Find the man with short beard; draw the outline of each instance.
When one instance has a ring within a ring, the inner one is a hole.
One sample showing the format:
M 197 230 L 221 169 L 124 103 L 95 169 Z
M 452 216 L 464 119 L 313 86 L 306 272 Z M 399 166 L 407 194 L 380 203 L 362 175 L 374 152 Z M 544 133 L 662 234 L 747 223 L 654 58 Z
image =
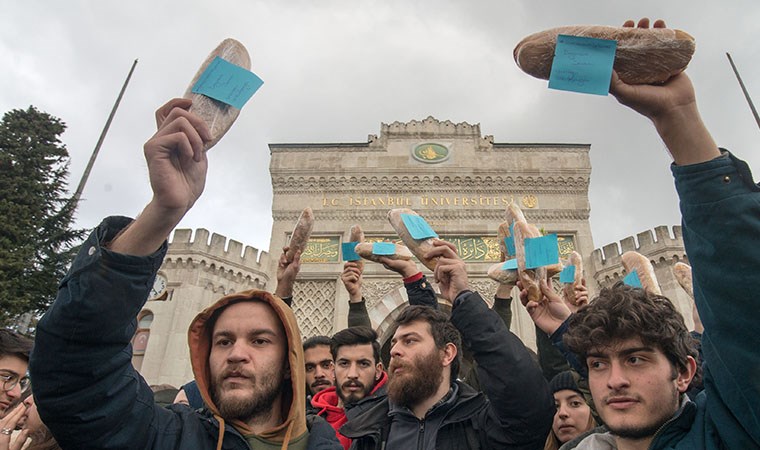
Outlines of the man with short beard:
M 62 448 L 83 449 L 230 449 L 341 449 L 331 427 L 319 417 L 308 426 L 305 414 L 305 382 L 303 353 L 299 330 L 292 310 L 281 299 L 265 291 L 250 290 L 223 297 L 196 316 L 188 331 L 191 365 L 206 408 L 197 411 L 178 403 L 165 408 L 156 405 L 148 384 L 132 366 L 131 341 L 137 327 L 136 317 L 143 307 L 167 249 L 166 238 L 201 195 L 205 184 L 208 160 L 203 145 L 212 138 L 204 119 L 189 111 L 192 101 L 175 98 L 157 111 L 158 131 L 143 147 L 154 197 L 134 221 L 124 217 L 106 218 L 84 243 L 66 277 L 61 282 L 56 300 L 38 324 L 30 368 L 38 411 Z
M 307 406 L 313 396 L 322 391 L 334 385 L 335 379 L 334 361 L 330 350 L 331 342 L 330 337 L 320 335 L 306 339 L 303 343 L 303 349 L 304 353 L 307 393 Z
M 451 317 L 429 306 L 409 306 L 396 319 L 397 328 L 393 336 L 387 398 L 376 398 L 368 408 L 353 417 L 340 429 L 340 433 L 353 440 L 351 449 L 363 450 L 434 449 L 521 449 L 540 448 L 552 424 L 554 405 L 548 386 L 538 366 L 518 337 L 511 333 L 497 313 L 491 309 L 478 294 L 470 290 L 464 261 L 459 257 L 453 244 L 437 240 L 426 258 L 438 258 L 435 275 L 443 296 L 453 302 Z M 472 353 L 476 362 L 482 393 L 464 383 L 457 380 L 463 343 Z
M 321 391 L 312 399 L 311 404 L 320 416 L 324 417 L 336 431 L 336 435 L 346 450 L 351 446 L 351 440 L 337 432 L 348 419 L 363 409 L 364 405 L 376 398 L 384 398 L 387 377 L 380 359 L 380 347 L 375 331 L 367 327 L 358 326 L 344 329 L 335 334 L 331 340 L 331 350 L 335 364 L 336 386 Z

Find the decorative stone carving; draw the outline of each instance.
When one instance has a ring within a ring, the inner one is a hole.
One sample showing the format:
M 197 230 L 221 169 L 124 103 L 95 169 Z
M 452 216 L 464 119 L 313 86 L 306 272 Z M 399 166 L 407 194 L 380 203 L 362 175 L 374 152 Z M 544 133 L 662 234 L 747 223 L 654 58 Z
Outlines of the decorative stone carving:
M 365 279 L 362 284 L 362 289 L 366 304 L 367 310 L 373 307 L 385 297 L 387 293 L 403 285 L 403 281 L 368 281 Z
M 497 283 L 492 280 L 488 279 L 482 279 L 480 280 L 470 280 L 469 284 L 472 290 L 477 291 L 486 302 L 491 306 L 493 305 L 493 300 L 497 287 Z
M 316 335 L 333 335 L 332 327 L 334 315 L 334 304 L 336 293 L 335 281 L 310 281 L 297 281 L 294 286 L 294 302 L 292 306 L 298 322 L 299 328 L 304 339 Z

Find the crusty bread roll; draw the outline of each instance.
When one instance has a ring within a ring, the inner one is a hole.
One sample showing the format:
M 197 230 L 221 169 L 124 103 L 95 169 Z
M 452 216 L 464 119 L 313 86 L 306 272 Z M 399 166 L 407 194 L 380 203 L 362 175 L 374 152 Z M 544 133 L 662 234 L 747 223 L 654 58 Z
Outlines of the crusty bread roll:
M 391 255 L 377 255 L 373 253 L 373 243 L 364 242 L 356 245 L 355 252 L 361 257 L 368 260 L 379 263 L 381 258 L 411 260 L 414 255 L 412 253 L 407 247 L 399 244 L 393 244 L 395 247 L 395 252 Z
M 517 204 L 512 201 L 511 200 L 507 207 L 506 211 L 507 223 L 512 224 L 516 222 L 527 222 L 527 221 L 523 213 Z
M 643 288 L 651 293 L 658 295 L 662 295 L 653 267 L 649 259 L 637 252 L 633 251 L 626 251 L 621 257 L 623 266 L 628 274 L 635 270 Z
M 361 243 L 365 241 L 365 237 L 362 229 L 360 225 L 354 224 L 349 231 L 349 242 L 354 242 Z M 358 264 L 360 271 L 363 271 L 364 265 L 363 260 L 354 261 Z
M 511 255 L 507 247 L 505 241 L 506 238 L 510 237 L 509 222 L 505 221 L 500 224 L 498 228 L 497 235 L 498 242 L 500 251 L 500 259 L 503 263 L 505 260 L 510 259 L 515 255 Z
M 217 56 L 231 63 L 250 71 L 251 61 L 248 52 L 242 43 L 234 39 L 229 38 L 224 40 L 212 51 L 201 65 L 185 92 L 184 97 L 193 101 L 190 111 L 201 117 L 208 127 L 212 137 L 210 141 L 205 144 L 206 151 L 214 146 L 232 126 L 240 113 L 239 109 L 201 94 L 193 93 L 192 90 L 198 80 L 209 65 Z
M 288 245 L 289 248 L 286 254 L 286 258 L 289 262 L 293 260 L 296 252 L 305 250 L 313 228 L 314 222 L 314 216 L 311 208 L 307 207 L 302 212 L 294 228 Z
M 518 268 L 518 276 L 523 285 L 523 289 L 527 290 L 528 297 L 528 301 L 540 302 L 543 297 L 540 288 L 540 281 L 547 278 L 547 267 L 540 267 L 533 269 L 526 269 L 526 258 L 524 240 L 527 238 L 541 237 L 541 233 L 536 226 L 525 222 L 517 221 L 513 227 Z
M 676 262 L 673 267 L 672 270 L 676 279 L 681 286 L 687 293 L 693 300 L 694 298 L 692 280 L 692 270 L 690 265 L 680 262 Z
M 513 269 L 503 269 L 504 262 L 500 262 L 490 266 L 486 274 L 492 279 L 502 284 L 510 285 L 514 286 L 517 281 L 518 277 L 518 271 Z
M 575 266 L 574 280 L 570 283 L 564 283 L 562 291 L 565 301 L 573 305 L 577 306 L 575 295 L 575 288 L 581 286 L 582 286 L 583 270 L 583 265 L 582 258 L 578 252 L 574 251 L 568 256 L 567 266 Z
M 684 31 L 665 28 L 640 28 L 591 25 L 592 26 L 564 26 L 536 33 L 525 38 L 514 48 L 514 59 L 521 69 L 532 76 L 543 79 L 549 79 L 558 34 L 613 40 L 617 41 L 614 67 L 623 82 L 630 84 L 651 84 L 662 83 L 686 68 L 695 50 L 695 39 Z
M 418 239 L 414 239 L 409 232 L 406 227 L 401 216 L 403 214 L 420 215 L 411 209 L 405 208 L 397 208 L 389 211 L 388 216 L 388 220 L 404 244 L 418 259 L 421 263 L 431 270 L 435 270 L 438 258 L 427 259 L 425 255 L 434 248 L 433 242 L 436 238 Z

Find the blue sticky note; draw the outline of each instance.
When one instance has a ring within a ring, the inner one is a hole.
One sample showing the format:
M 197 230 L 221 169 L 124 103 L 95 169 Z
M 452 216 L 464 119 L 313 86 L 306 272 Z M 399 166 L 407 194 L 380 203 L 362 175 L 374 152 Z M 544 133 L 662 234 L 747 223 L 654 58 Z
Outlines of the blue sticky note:
M 559 281 L 562 283 L 570 283 L 574 282 L 576 268 L 573 264 L 568 266 L 564 267 L 560 275 Z
M 512 269 L 513 270 L 517 270 L 518 268 L 517 260 L 513 258 L 513 259 L 506 260 L 502 266 L 503 271 L 504 270 L 508 270 Z
M 343 261 L 357 261 L 361 259 L 359 255 L 355 253 L 355 248 L 358 242 L 343 242 L 342 245 L 342 253 Z
M 577 36 L 558 35 L 554 58 L 552 64 L 548 87 L 554 89 L 578 92 L 599 95 L 608 95 L 617 43 L 615 40 L 608 40 Z
M 507 253 L 511 256 L 517 255 L 516 254 L 516 252 L 514 238 L 514 223 L 510 223 L 509 228 L 510 236 L 505 238 L 505 242 L 507 250 Z
M 642 288 L 642 285 L 637 273 L 636 270 L 632 271 L 632 272 L 625 276 L 623 280 L 624 284 L 631 286 L 635 288 Z
M 395 244 L 388 242 L 377 242 L 373 244 L 373 248 L 372 253 L 376 255 L 393 255 L 395 252 Z
M 558 242 L 556 234 L 549 234 L 551 235 L 533 238 L 527 238 L 524 240 L 526 269 L 532 269 L 544 266 L 555 264 L 559 262 Z
M 217 56 L 207 67 L 193 87 L 191 92 L 205 95 L 219 101 L 232 106 L 241 110 L 245 104 L 263 84 L 262 80 L 253 73 L 239 66 L 233 64 Z
M 410 234 L 415 239 L 425 239 L 433 237 L 438 238 L 438 236 L 435 232 L 421 216 L 410 214 L 400 214 L 403 222 Z

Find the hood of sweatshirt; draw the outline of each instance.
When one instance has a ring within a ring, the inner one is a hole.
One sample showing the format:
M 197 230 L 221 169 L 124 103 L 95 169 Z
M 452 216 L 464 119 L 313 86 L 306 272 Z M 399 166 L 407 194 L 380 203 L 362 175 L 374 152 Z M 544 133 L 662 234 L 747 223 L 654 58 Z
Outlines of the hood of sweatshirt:
M 304 360 L 300 333 L 294 313 L 281 299 L 265 291 L 257 290 L 248 290 L 223 297 L 197 315 L 191 324 L 188 333 L 188 339 L 193 372 L 201 395 L 208 408 L 220 422 L 220 430 L 223 430 L 225 421 L 220 415 L 218 405 L 214 404 L 210 395 L 212 379 L 210 372 L 209 358 L 211 349 L 212 326 L 209 322 L 217 311 L 221 310 L 233 303 L 252 301 L 264 302 L 272 308 L 282 324 L 286 334 L 288 366 L 290 371 L 290 376 L 283 379 L 282 400 L 282 416 L 284 420 L 281 424 L 256 435 L 260 438 L 273 442 L 283 443 L 285 448 L 289 441 L 298 437 L 307 432 L 305 413 L 305 383 Z M 243 435 L 250 435 L 254 434 L 247 424 L 239 420 L 229 422 Z

